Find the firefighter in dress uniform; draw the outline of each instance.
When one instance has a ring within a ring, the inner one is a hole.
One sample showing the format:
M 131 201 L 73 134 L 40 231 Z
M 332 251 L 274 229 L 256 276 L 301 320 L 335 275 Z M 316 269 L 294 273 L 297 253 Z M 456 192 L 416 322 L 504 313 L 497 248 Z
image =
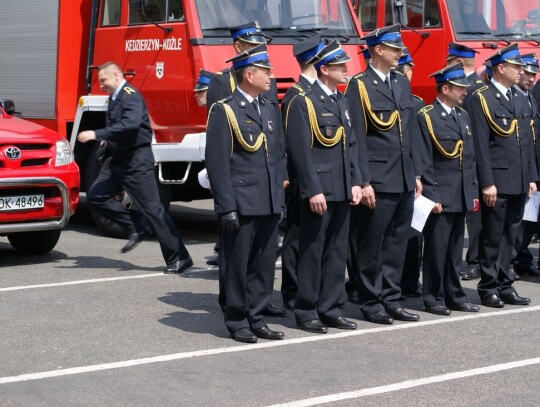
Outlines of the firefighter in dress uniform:
M 326 333 L 329 327 L 341 329 L 356 329 L 356 324 L 343 318 L 339 306 L 344 287 L 344 277 L 346 261 L 350 206 L 359 204 L 361 197 L 361 176 L 358 170 L 356 138 L 351 126 L 351 114 L 347 100 L 337 90 L 337 84 L 346 82 L 347 64 L 350 58 L 342 49 L 338 41 L 334 40 L 323 48 L 310 60 L 317 71 L 318 79 L 309 89 L 293 98 L 289 104 L 285 126 L 288 158 L 291 162 L 300 195 L 300 241 L 297 268 L 297 293 L 294 305 L 294 311 L 298 328 L 313 333 Z
M 272 296 L 277 246 L 277 226 L 284 207 L 284 188 L 286 165 L 281 118 L 277 103 L 259 96 L 270 88 L 271 68 L 265 44 L 261 44 L 232 58 L 233 67 L 238 85 L 232 95 L 214 104 L 210 111 L 207 128 L 206 164 L 215 204 L 215 211 L 221 226 L 222 253 L 225 266 L 223 283 L 225 292 L 224 315 L 226 326 L 232 338 L 238 342 L 254 343 L 259 338 L 274 340 L 283 338 L 283 333 L 269 329 L 262 314 L 269 304 Z
M 469 84 L 461 62 L 447 67 L 429 76 L 435 78 L 437 95 L 436 100 L 419 111 L 418 116 L 422 138 L 422 153 L 424 168 L 422 177 L 423 195 L 434 202 L 435 206 L 427 220 L 423 233 L 425 238 L 423 262 L 423 299 L 426 312 L 438 315 L 450 315 L 452 309 L 466 312 L 478 312 L 480 308 L 476 305 L 466 302 L 466 294 L 461 286 L 460 273 L 464 241 L 465 215 L 467 211 L 472 211 L 478 207 L 478 191 L 474 145 L 469 116 L 465 110 L 459 107 L 466 95 Z

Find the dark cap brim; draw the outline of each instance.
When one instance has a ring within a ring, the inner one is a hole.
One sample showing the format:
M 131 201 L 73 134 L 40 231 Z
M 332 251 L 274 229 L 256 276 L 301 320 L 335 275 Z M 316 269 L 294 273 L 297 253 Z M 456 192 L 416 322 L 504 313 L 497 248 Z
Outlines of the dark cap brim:
M 456 86 L 465 87 L 467 87 L 471 85 L 469 80 L 466 78 L 461 78 L 459 79 L 453 79 L 447 82 L 448 83 L 450 83 Z
M 240 40 L 251 44 L 260 44 L 267 43 L 270 38 L 261 33 L 262 34 L 260 34 L 245 36 L 238 37 L 236 40 Z
M 269 61 L 258 61 L 250 65 L 255 66 L 261 68 L 269 69 L 273 69 L 273 67 L 270 63 Z
M 525 61 L 523 59 L 519 58 L 514 58 L 516 59 L 509 59 L 502 62 L 507 62 L 512 64 L 519 65 L 523 66 L 526 65 Z
M 394 42 L 389 42 L 383 41 L 381 44 L 394 48 L 398 49 L 402 49 L 406 48 L 402 41 Z
M 338 60 L 335 60 L 331 62 L 326 63 L 325 65 L 336 65 L 345 63 L 351 60 L 351 57 L 348 55 L 344 53 Z
M 532 65 L 524 65 L 522 69 L 528 72 L 533 74 L 537 74 L 539 71 L 539 67 Z

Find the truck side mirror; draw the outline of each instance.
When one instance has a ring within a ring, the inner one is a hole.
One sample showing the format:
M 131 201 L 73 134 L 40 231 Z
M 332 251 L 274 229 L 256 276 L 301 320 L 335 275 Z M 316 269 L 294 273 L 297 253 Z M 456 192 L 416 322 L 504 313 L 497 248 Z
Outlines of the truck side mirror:
M 15 107 L 14 102 L 10 99 L 0 99 L 0 107 L 8 114 L 13 115 L 15 112 Z

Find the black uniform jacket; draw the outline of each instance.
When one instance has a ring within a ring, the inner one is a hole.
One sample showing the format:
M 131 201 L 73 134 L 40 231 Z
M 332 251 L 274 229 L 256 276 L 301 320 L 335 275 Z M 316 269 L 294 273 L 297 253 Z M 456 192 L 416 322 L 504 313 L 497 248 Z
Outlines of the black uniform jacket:
M 478 187 L 476 173 L 476 163 L 473 136 L 471 132 L 470 120 L 466 110 L 456 107 L 456 119 L 446 112 L 441 104 L 436 100 L 417 114 L 422 136 L 422 143 L 423 161 L 425 166 L 422 177 L 423 195 L 434 202 L 442 204 L 444 212 L 455 212 L 472 211 L 474 207 L 474 200 L 478 198 Z M 461 139 L 463 143 L 462 159 L 445 157 L 437 147 L 436 142 L 446 153 L 452 153 Z M 426 114 L 431 124 L 432 131 L 430 131 L 427 123 Z
M 491 82 L 484 87 L 477 90 L 468 101 L 465 107 L 471 119 L 472 132 L 474 136 L 477 165 L 479 188 L 495 184 L 498 193 L 511 195 L 527 193 L 529 189 L 529 183 L 536 181 L 538 177 L 536 169 L 531 137 L 529 132 L 524 129 L 527 125 L 519 100 L 514 96 L 510 102 Z M 507 135 L 515 118 L 517 118 L 520 131 L 515 128 L 511 134 Z M 482 97 L 487 108 L 487 115 L 483 112 Z
M 133 86 L 126 82 L 122 88 L 114 101 L 109 96 L 106 118 L 106 127 L 95 131 L 97 140 L 107 140 L 107 152 L 114 157 L 118 157 L 128 153 L 139 147 L 151 145 L 152 133 L 148 113 L 144 100 L 140 93 Z
M 470 75 L 466 77 L 471 85 L 466 88 L 467 94 L 462 104 L 464 106 L 468 100 L 476 90 L 484 86 L 485 86 L 485 82 L 478 76 L 476 72 L 474 72 Z
M 213 104 L 231 95 L 237 86 L 236 80 L 233 72 L 231 68 L 228 68 L 219 72 L 212 78 L 208 88 L 206 97 L 207 103 L 208 112 Z M 269 91 L 262 94 L 267 100 L 278 103 L 278 97 L 277 84 L 275 78 L 271 78 L 271 85 Z
M 411 146 L 411 134 L 418 134 L 418 124 L 409 82 L 402 74 L 391 72 L 391 81 L 392 91 L 381 79 L 372 68 L 368 67 L 366 71 L 358 74 L 350 80 L 345 94 L 351 106 L 353 127 L 358 138 L 360 171 L 365 182 L 370 182 L 376 192 L 393 193 L 399 193 L 413 190 L 415 186 L 415 176 L 420 175 L 421 167 L 420 151 L 412 151 Z M 374 117 L 382 122 L 388 122 L 391 116 L 395 111 L 399 112 L 401 124 L 401 133 L 402 141 L 400 141 L 400 125 L 398 121 L 389 129 L 377 128 L 370 117 L 369 109 L 362 101 L 360 95 L 360 82 L 364 85 L 368 95 L 372 113 Z
M 285 178 L 285 159 L 282 122 L 279 110 L 275 104 L 259 96 L 260 116 L 257 111 L 237 89 L 233 95 L 215 104 L 210 111 L 207 129 L 207 139 L 205 160 L 215 204 L 215 213 L 220 214 L 236 211 L 243 216 L 258 216 L 274 214 L 281 214 L 284 206 L 284 195 L 283 182 Z M 250 146 L 254 145 L 262 132 L 266 138 L 267 150 L 264 142 L 257 151 L 251 152 L 242 147 L 235 133 L 229 125 L 224 105 L 229 106 L 234 113 L 243 142 Z
M 285 124 L 287 150 L 295 172 L 294 177 L 297 181 L 301 198 L 305 199 L 323 193 L 327 201 L 346 201 L 352 199 L 351 192 L 352 186 L 358 186 L 362 184 L 362 179 L 357 163 L 357 149 L 356 138 L 350 123 L 351 114 L 347 99 L 341 96 L 337 102 L 333 101 L 316 82 L 305 94 L 300 94 L 291 100 L 286 114 L 287 120 Z M 312 101 L 315 110 L 318 129 L 325 138 L 333 138 L 341 125 L 344 129 L 344 138 L 338 143 L 331 147 L 324 146 L 317 138 L 312 136 L 306 98 Z
M 304 92 L 311 88 L 312 84 L 304 76 L 300 75 L 298 82 L 287 90 L 285 94 L 281 103 L 281 110 L 283 114 L 283 118 L 285 122 L 287 109 L 290 102 L 292 98 L 299 94 L 299 93 Z
M 537 103 L 534 97 L 529 92 L 526 96 L 518 90 L 515 91 L 516 95 L 520 104 L 519 110 L 522 114 L 525 121 L 523 124 L 523 130 L 527 130 L 532 140 L 535 159 L 535 164 L 538 172 L 540 161 L 540 142 L 539 138 L 540 134 L 540 117 Z

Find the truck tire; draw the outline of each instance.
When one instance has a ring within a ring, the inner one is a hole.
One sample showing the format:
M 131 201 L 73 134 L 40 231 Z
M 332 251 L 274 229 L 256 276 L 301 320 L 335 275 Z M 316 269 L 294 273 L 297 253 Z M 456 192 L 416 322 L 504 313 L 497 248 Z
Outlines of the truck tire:
M 61 229 L 54 229 L 52 230 L 36 231 L 15 233 L 7 236 L 10 243 L 15 250 L 23 254 L 36 255 L 48 253 L 55 247 L 60 237 L 61 233 Z

